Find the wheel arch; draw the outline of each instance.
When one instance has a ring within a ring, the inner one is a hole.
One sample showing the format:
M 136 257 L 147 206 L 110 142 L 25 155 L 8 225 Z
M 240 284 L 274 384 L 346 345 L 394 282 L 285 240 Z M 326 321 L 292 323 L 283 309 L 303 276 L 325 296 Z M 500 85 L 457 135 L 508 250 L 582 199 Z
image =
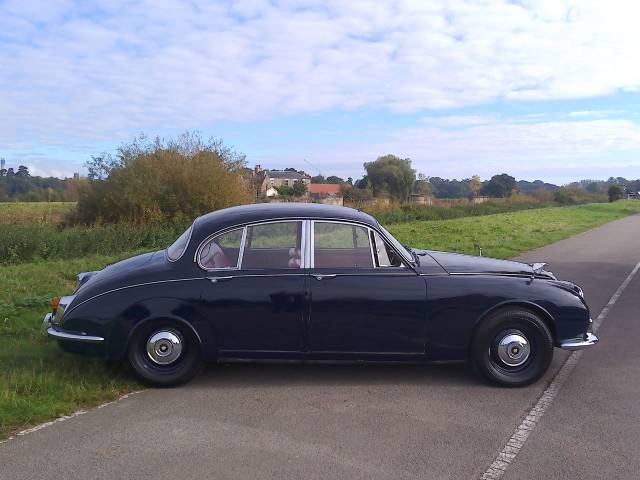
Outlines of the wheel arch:
M 482 313 L 475 322 L 472 331 L 467 348 L 467 352 L 470 352 L 478 327 L 485 319 L 499 311 L 511 308 L 519 308 L 527 310 L 535 314 L 539 315 L 551 333 L 555 345 L 557 341 L 556 323 L 554 317 L 550 314 L 548 310 L 532 301 L 522 300 L 514 299 L 516 300 L 508 300 L 494 305 Z

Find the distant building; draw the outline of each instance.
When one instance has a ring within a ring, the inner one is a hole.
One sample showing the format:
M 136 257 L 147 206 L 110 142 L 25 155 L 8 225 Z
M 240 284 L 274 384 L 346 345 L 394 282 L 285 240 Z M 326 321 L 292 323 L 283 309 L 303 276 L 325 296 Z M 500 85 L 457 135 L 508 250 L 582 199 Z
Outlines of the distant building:
M 311 177 L 305 173 L 301 172 L 286 170 L 263 170 L 261 165 L 257 165 L 252 169 L 246 168 L 242 175 L 245 182 L 254 193 L 257 200 L 277 196 L 277 192 L 274 187 L 288 186 L 292 186 L 299 182 L 301 182 L 308 186 L 311 182 Z
M 73 178 L 76 180 L 80 178 L 80 177 L 79 173 L 75 172 L 73 175 Z
M 6 160 L 4 158 L 0 158 L 0 170 L 4 170 L 6 167 Z
M 430 195 L 423 194 L 419 193 L 415 193 L 410 195 L 410 203 L 416 204 L 427 205 L 432 205 L 433 201 L 432 196 Z
M 337 184 L 315 184 L 313 183 L 308 185 L 308 192 L 311 199 L 319 203 L 335 205 L 343 205 L 344 201 L 341 185 Z
M 295 171 L 283 170 L 270 170 L 265 172 L 269 179 L 269 183 L 271 187 L 292 186 L 296 183 L 301 182 L 308 186 L 311 182 L 311 178 L 309 175 Z

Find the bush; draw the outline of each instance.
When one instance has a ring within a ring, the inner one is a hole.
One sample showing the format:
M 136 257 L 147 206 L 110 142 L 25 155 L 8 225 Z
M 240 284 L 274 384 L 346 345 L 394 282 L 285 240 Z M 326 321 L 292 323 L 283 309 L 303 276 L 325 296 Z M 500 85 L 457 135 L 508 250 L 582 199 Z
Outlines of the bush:
M 251 197 L 241 175 L 245 158 L 217 141 L 204 141 L 196 134 L 187 133 L 175 140 L 164 141 L 157 138 L 152 142 L 142 137 L 120 147 L 115 158 L 109 155 L 94 157 L 87 165 L 92 180 L 89 186 L 80 190 L 77 213 L 70 219 L 74 222 L 89 224 L 97 222 L 116 222 L 123 221 L 137 223 L 172 221 L 186 217 L 193 218 L 203 213 L 231 206 L 249 202 Z
M 623 188 L 618 185 L 613 184 L 609 186 L 608 190 L 608 194 L 609 202 L 613 202 L 617 200 L 619 200 L 623 198 Z

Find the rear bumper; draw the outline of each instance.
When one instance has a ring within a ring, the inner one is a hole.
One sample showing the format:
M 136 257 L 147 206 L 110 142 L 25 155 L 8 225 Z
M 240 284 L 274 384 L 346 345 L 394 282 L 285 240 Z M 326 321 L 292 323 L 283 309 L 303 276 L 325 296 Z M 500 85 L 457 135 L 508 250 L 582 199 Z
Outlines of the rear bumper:
M 60 339 L 67 341 L 86 343 L 101 343 L 105 341 L 103 337 L 87 335 L 85 332 L 72 332 L 63 330 L 53 323 L 53 317 L 51 313 L 45 315 L 43 322 L 43 327 L 46 331 L 48 335 Z
M 581 350 L 592 346 L 598 343 L 598 338 L 594 333 L 588 332 L 583 335 L 576 338 L 563 341 L 560 345 L 560 348 L 573 351 L 576 350 Z

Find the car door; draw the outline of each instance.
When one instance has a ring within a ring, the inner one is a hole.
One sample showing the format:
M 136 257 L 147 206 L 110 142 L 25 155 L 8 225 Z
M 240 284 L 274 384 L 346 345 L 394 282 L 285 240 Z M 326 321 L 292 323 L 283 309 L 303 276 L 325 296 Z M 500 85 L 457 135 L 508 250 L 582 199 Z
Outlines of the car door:
M 309 353 L 312 358 L 383 360 L 422 358 L 425 352 L 426 282 L 412 269 L 408 267 L 378 233 L 365 226 L 342 222 L 313 220 L 311 224 L 311 273 L 310 277 L 311 305 L 308 337 Z
M 229 231 L 214 237 L 205 242 L 198 252 L 198 264 L 207 271 L 208 282 L 203 295 L 203 302 L 216 337 L 220 356 L 231 358 L 273 358 L 299 357 L 302 352 L 308 312 L 308 269 L 304 269 L 305 230 L 303 221 L 279 221 L 260 223 Z

